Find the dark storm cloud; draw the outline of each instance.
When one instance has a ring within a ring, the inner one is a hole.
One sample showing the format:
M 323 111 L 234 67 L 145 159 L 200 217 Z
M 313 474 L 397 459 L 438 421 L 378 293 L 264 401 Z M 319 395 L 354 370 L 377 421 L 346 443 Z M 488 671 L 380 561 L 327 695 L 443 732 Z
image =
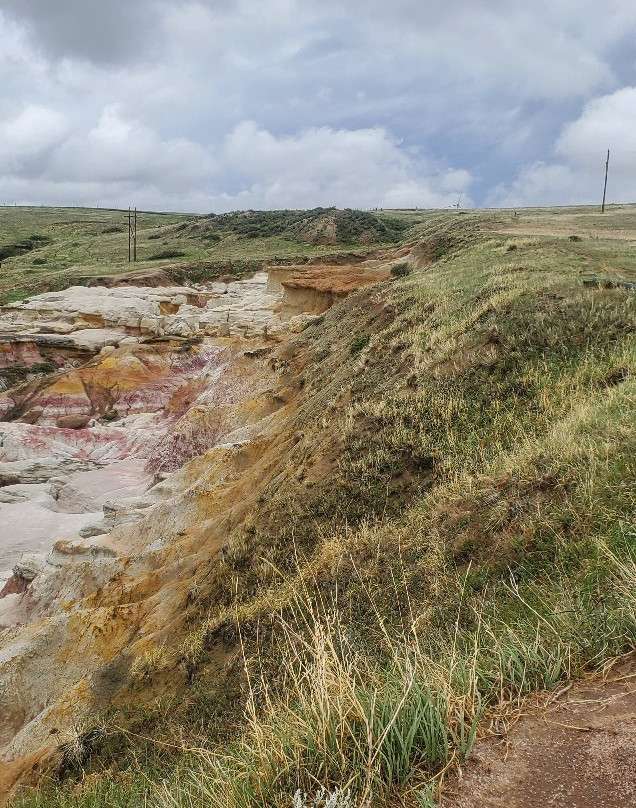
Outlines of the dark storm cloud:
M 35 43 L 54 58 L 77 58 L 99 63 L 118 64 L 134 61 L 153 49 L 152 42 L 160 33 L 160 18 L 155 0 L 55 0 L 3 0 L 2 7 L 12 18 L 26 26 Z

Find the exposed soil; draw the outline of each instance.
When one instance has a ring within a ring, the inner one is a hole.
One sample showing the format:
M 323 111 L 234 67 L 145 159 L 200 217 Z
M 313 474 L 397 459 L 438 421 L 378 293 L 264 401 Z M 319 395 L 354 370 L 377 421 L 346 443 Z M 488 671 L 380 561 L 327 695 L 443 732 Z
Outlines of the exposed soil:
M 625 808 L 636 805 L 636 656 L 613 668 L 604 680 L 590 680 L 576 684 L 554 704 L 532 715 L 522 717 L 505 738 L 490 738 L 476 744 L 460 777 L 446 786 L 441 804 L 445 808 Z
M 87 286 L 101 286 L 112 288 L 123 286 L 167 287 L 186 282 L 185 270 L 177 265 L 166 267 L 156 268 L 94 276 L 89 276 L 83 279 Z

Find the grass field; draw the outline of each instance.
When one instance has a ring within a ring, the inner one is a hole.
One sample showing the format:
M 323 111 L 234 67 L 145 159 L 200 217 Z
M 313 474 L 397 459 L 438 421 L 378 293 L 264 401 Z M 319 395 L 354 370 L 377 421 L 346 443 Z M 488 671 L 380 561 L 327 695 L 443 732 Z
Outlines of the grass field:
M 0 207 L 0 256 L 7 245 L 25 244 L 31 247 L 20 254 L 0 259 L 0 303 L 12 302 L 37 292 L 60 289 L 73 284 L 88 282 L 91 278 L 139 269 L 149 269 L 180 264 L 193 279 L 202 280 L 229 265 L 239 269 L 267 260 L 311 257 L 348 249 L 361 249 L 354 232 L 349 242 L 345 232 L 337 245 L 323 245 L 304 242 L 292 228 L 270 226 L 276 214 L 255 212 L 252 217 L 265 220 L 247 230 L 238 215 L 228 221 L 223 216 L 213 219 L 184 214 L 137 212 L 137 264 L 128 263 L 128 211 L 80 208 L 52 208 Z M 377 241 L 363 244 L 365 251 L 387 243 L 379 232 Z M 405 218 L 408 227 L 418 217 L 410 216 Z M 382 219 L 391 221 L 397 217 L 385 215 Z
M 286 346 L 286 383 L 303 391 L 286 425 L 291 447 L 259 490 L 258 506 L 203 572 L 196 597 L 184 610 L 182 635 L 159 645 L 135 663 L 129 687 L 115 709 L 65 742 L 64 777 L 17 801 L 21 808 L 142 808 L 224 808 L 397 806 L 431 808 L 445 773 L 462 762 L 477 737 L 506 727 L 528 700 L 636 648 L 636 296 L 632 288 L 602 282 L 636 282 L 636 207 L 612 206 L 604 216 L 585 208 L 508 211 L 390 212 L 408 219 L 407 240 L 420 242 L 434 261 L 403 277 L 359 292 L 333 308 Z M 103 725 L 101 741 L 90 748 L 88 731 Z M 220 675 L 218 657 L 230 661 Z

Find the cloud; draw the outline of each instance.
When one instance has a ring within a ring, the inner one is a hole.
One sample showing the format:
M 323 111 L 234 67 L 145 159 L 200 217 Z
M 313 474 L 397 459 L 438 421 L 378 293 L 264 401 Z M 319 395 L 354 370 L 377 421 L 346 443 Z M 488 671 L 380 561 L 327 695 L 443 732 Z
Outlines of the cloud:
M 613 153 L 612 165 L 620 171 L 630 171 L 633 179 L 636 168 L 636 87 L 626 87 L 611 94 L 594 99 L 587 104 L 579 118 L 566 126 L 556 144 L 555 152 L 564 159 L 585 167 L 598 162 L 599 156 L 608 147 Z
M 400 144 L 383 129 L 336 130 L 326 127 L 307 129 L 298 134 L 276 137 L 253 122 L 248 120 L 238 125 L 226 140 L 226 170 L 245 179 L 241 199 L 249 197 L 257 207 L 284 207 L 326 205 L 365 207 L 434 207 L 451 205 L 470 183 L 469 172 L 452 170 L 431 170 L 420 160 L 401 149 Z
M 37 174 L 15 178 L 4 190 L 5 199 L 20 193 L 22 201 L 41 198 L 52 204 L 62 191 L 70 193 L 75 203 L 147 207 L 220 212 L 240 208 L 273 208 L 327 206 L 333 205 L 362 207 L 447 206 L 468 189 L 471 178 L 465 170 L 429 167 L 418 155 L 409 154 L 384 129 L 336 130 L 326 127 L 277 136 L 250 121 L 241 122 L 222 142 L 207 148 L 186 139 L 161 139 L 158 133 L 134 119 L 127 119 L 117 105 L 106 107 L 93 127 L 82 133 L 72 131 L 50 111 L 28 109 L 6 127 L 5 146 L 12 136 L 17 145 L 22 127 L 43 133 L 43 127 L 30 128 L 30 124 L 49 115 L 48 136 L 23 140 L 20 156 L 45 155 Z
M 170 188 L 178 192 L 214 174 L 215 164 L 210 152 L 200 145 L 185 138 L 162 139 L 159 134 L 137 120 L 124 118 L 119 105 L 109 105 L 103 111 L 95 126 L 85 134 L 73 134 L 54 154 L 46 176 L 51 179 L 92 182 L 140 184 Z
M 135 62 L 140 53 L 146 53 L 158 20 L 157 3 L 152 0 L 109 0 L 105 2 L 88 2 L 84 0 L 57 0 L 53 3 L 48 0 L 3 0 L 3 11 L 24 25 L 38 47 L 55 59 L 74 58 L 102 63 Z
M 0 121 L 14 121 L 28 108 L 57 112 L 71 129 L 30 155 L 0 156 L 0 197 L 17 191 L 12 178 L 23 179 L 36 200 L 38 178 L 47 195 L 57 182 L 60 192 L 75 184 L 93 194 L 96 182 L 103 198 L 136 194 L 150 204 L 165 205 L 174 192 L 174 204 L 205 205 L 277 202 L 298 206 L 332 194 L 338 204 L 360 205 L 365 200 L 404 200 L 403 204 L 443 204 L 468 181 L 475 202 L 522 195 L 516 179 L 536 179 L 536 193 L 552 198 L 554 185 L 542 166 L 572 169 L 579 146 L 566 129 L 595 98 L 610 98 L 621 90 L 634 65 L 630 47 L 636 32 L 636 5 L 619 0 L 538 0 L 530 7 L 520 0 L 455 0 L 451 3 L 426 3 L 416 0 L 356 0 L 270 0 L 266 8 L 257 0 L 114 0 L 100 3 L 80 0 L 3 0 L 0 16 Z M 560 136 L 573 152 L 568 158 L 556 143 Z M 568 194 L 586 187 L 573 183 Z M 256 165 L 255 154 L 267 164 Z
M 28 105 L 16 117 L 0 124 L 0 172 L 7 175 L 23 173 L 28 175 L 36 171 L 36 167 L 64 140 L 69 131 L 69 121 L 63 113 L 45 106 Z
M 565 125 L 554 146 L 554 162 L 539 161 L 524 167 L 509 186 L 500 186 L 493 191 L 490 201 L 494 204 L 507 206 L 579 203 L 595 203 L 601 200 L 607 148 L 611 150 L 608 189 L 608 200 L 616 202 L 634 201 L 636 170 L 636 87 L 626 87 L 613 93 L 593 99 L 587 103 L 579 117 Z

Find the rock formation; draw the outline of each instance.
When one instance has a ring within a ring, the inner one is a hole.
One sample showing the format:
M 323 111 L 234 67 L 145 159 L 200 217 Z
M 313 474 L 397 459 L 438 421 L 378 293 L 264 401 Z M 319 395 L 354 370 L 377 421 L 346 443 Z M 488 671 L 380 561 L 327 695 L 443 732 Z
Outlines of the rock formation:
M 55 751 L 58 731 L 109 702 L 125 669 L 158 633 L 166 632 L 203 557 L 209 559 L 254 504 L 257 488 L 270 475 L 287 439 L 284 420 L 293 410 L 297 390 L 286 387 L 285 335 L 301 330 L 331 304 L 359 287 L 387 278 L 397 253 L 349 264 L 273 268 L 248 280 L 186 287 L 75 287 L 38 296 L 0 309 L 0 367 L 10 368 L 0 399 L 0 669 L 0 795 Z

